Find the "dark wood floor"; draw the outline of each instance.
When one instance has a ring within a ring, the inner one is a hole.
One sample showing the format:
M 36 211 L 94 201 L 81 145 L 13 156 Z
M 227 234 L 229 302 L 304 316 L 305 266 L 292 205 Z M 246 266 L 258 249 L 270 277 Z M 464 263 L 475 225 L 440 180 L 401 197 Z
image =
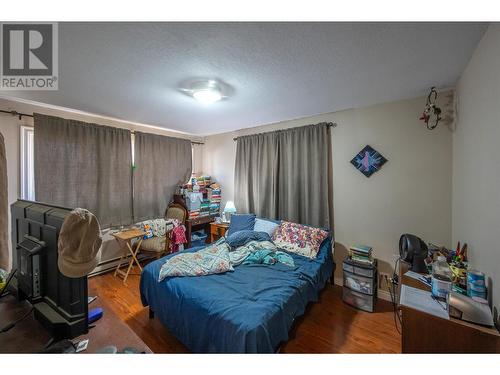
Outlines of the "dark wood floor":
M 290 333 L 290 340 L 280 348 L 282 353 L 401 353 L 401 338 L 395 328 L 391 303 L 379 299 L 376 312 L 370 313 L 357 310 L 343 303 L 341 297 L 341 287 L 328 285 L 321 294 L 318 302 L 309 304 L 305 314 L 296 321 Z M 164 328 L 157 318 L 149 320 L 148 309 L 143 307 L 140 301 L 139 286 L 140 275 L 130 275 L 125 286 L 122 280 L 114 277 L 112 273 L 102 275 L 94 277 L 89 280 L 89 295 L 96 294 L 105 299 L 116 314 L 156 353 L 189 353 L 188 349 Z

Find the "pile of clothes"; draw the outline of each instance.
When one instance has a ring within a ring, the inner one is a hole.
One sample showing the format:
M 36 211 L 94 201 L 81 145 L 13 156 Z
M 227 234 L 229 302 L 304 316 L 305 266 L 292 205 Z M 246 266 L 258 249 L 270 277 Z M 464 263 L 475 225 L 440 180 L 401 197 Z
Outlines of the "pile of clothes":
M 272 265 L 277 263 L 281 263 L 294 268 L 294 262 L 292 257 L 288 254 L 282 251 L 279 251 L 275 244 L 270 241 L 259 241 L 253 240 L 237 248 L 229 253 L 232 266 L 255 264 L 261 264 Z
M 169 219 L 166 224 L 170 224 L 174 227 L 168 231 L 169 245 L 169 249 L 171 253 L 179 251 L 180 245 L 187 242 L 186 235 L 186 229 L 184 225 L 177 219 Z
M 293 258 L 288 254 L 279 250 L 273 242 L 269 240 L 251 240 L 250 238 L 241 246 L 234 247 L 223 237 L 215 243 L 195 252 L 183 252 L 167 259 L 160 269 L 158 281 L 159 282 L 168 277 L 199 276 L 217 274 L 234 271 L 234 267 L 245 265 L 257 265 L 272 266 L 278 264 L 283 264 L 293 270 L 295 266 Z

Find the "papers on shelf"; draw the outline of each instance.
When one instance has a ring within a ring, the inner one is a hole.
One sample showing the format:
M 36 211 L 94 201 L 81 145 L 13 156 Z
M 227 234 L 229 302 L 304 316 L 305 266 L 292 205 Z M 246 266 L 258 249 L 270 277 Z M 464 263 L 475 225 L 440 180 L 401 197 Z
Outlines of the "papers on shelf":
M 449 315 L 447 310 L 445 308 L 445 304 L 439 302 L 433 298 L 430 292 L 407 286 L 408 285 L 402 285 L 401 289 L 400 304 L 432 315 L 440 317 L 444 319 L 449 319 Z

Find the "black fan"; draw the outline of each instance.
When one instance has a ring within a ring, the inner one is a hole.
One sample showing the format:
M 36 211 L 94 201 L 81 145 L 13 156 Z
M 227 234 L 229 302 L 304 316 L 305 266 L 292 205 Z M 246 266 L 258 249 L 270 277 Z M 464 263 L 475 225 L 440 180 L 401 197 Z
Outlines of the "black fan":
M 399 245 L 400 259 L 411 264 L 412 265 L 411 270 L 418 273 L 427 273 L 427 269 L 424 261 L 428 255 L 428 248 L 424 241 L 418 237 L 414 235 L 410 234 L 403 234 L 400 238 Z

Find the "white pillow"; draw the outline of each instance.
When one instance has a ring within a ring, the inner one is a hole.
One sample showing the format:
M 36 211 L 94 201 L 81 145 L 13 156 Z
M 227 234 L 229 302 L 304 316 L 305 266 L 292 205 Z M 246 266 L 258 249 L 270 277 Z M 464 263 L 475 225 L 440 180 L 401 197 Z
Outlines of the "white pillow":
M 276 229 L 278 228 L 279 224 L 268 220 L 257 218 L 256 217 L 254 227 L 254 231 L 266 232 L 267 233 L 272 237 Z

